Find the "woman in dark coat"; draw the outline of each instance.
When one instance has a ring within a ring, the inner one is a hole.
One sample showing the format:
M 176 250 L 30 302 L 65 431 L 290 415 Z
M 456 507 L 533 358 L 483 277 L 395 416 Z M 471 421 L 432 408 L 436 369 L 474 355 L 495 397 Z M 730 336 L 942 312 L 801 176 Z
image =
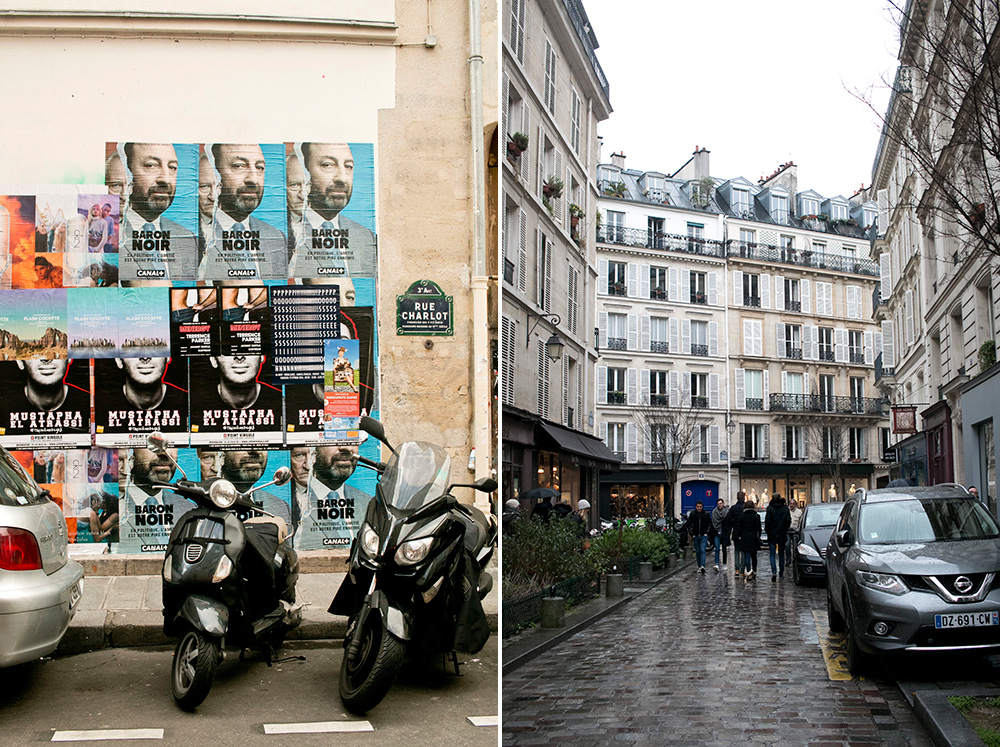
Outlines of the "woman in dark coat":
M 742 514 L 734 527 L 734 542 L 738 542 L 744 557 L 745 582 L 755 576 L 757 568 L 757 552 L 759 547 L 762 528 L 761 521 L 755 502 L 747 500 Z

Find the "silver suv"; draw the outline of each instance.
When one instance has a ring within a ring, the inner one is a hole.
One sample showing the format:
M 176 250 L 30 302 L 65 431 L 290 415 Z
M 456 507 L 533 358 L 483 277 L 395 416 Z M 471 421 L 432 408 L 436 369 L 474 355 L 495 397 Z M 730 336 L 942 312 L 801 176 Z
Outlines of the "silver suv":
M 907 651 L 986 650 L 1000 648 L 1000 526 L 986 507 L 958 484 L 856 491 L 846 502 L 827 548 L 827 602 L 830 630 L 845 633 L 848 664 L 852 675 L 864 671 L 871 655 Z

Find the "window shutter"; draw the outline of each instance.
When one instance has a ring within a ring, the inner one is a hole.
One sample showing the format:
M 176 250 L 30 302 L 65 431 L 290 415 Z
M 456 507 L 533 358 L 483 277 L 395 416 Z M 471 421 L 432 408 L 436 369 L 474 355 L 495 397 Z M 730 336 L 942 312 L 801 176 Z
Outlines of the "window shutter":
M 550 240 L 546 239 L 545 245 L 546 249 L 544 257 L 544 266 L 543 270 L 544 274 L 543 282 L 544 294 L 544 302 L 541 307 L 547 312 L 551 311 L 552 299 L 552 266 L 553 244 Z
M 835 361 L 841 363 L 848 363 L 848 333 L 846 329 L 834 329 L 834 341 Z
M 762 436 L 762 447 L 763 445 L 761 456 L 764 460 L 769 460 L 770 458 L 769 438 L 770 426 L 768 423 L 761 426 Z
M 544 245 L 545 239 L 544 234 L 540 229 L 536 229 L 536 292 L 535 299 L 538 305 L 544 309 L 544 253 Z
M 599 424 L 599 437 L 605 444 L 609 449 L 611 445 L 608 443 L 608 439 L 607 435 L 608 431 L 608 423 L 602 420 Z
M 639 404 L 645 406 L 650 404 L 650 373 L 649 369 L 640 369 L 639 375 L 640 381 L 640 387 Z
M 597 288 L 598 292 L 604 295 L 609 294 L 609 260 L 605 259 L 599 259 L 598 262 L 599 272 L 598 270 Z
M 502 89 L 501 94 L 502 116 L 501 131 L 505 139 L 510 133 L 508 127 L 509 103 L 509 78 L 506 73 L 502 73 Z M 506 145 L 502 147 L 505 149 Z
M 863 336 L 864 354 L 864 360 L 866 365 L 873 365 L 874 361 L 874 349 L 873 332 L 864 332 Z
M 752 355 L 753 343 L 753 324 L 752 320 L 744 320 L 743 325 L 743 355 L 746 356 Z
M 564 197 L 569 187 L 569 182 L 565 181 L 563 195 L 552 199 L 553 209 L 553 213 L 558 221 L 563 221 L 564 211 Z M 561 151 L 557 149 L 554 153 L 554 171 L 553 176 L 562 178 L 563 170 L 563 159 Z
M 759 356 L 763 356 L 762 337 L 762 321 L 752 321 L 751 326 L 753 334 L 753 355 Z
M 647 464 L 652 463 L 652 436 L 650 424 L 645 424 L 643 427 L 643 462 Z
M 691 285 L 690 280 L 690 269 L 684 268 L 679 271 L 679 300 L 686 303 L 690 302 L 690 289 Z
M 709 356 L 719 356 L 718 326 L 719 326 L 717 322 L 708 322 L 708 334 Z
M 720 405 L 720 375 L 717 373 L 711 373 L 709 376 L 709 407 L 713 409 L 718 409 Z
M 528 257 L 527 242 L 527 217 L 526 212 L 522 209 L 518 208 L 519 228 L 518 267 L 517 289 L 522 293 L 526 293 L 526 281 Z
M 638 280 L 638 265 L 630 262 L 626 266 L 626 288 L 627 296 L 634 298 L 639 295 Z
M 650 319 L 648 315 L 643 315 L 640 320 L 640 350 L 648 352 L 651 346 L 651 340 Z
M 736 401 L 735 405 L 736 409 L 742 410 L 746 410 L 745 379 L 745 369 L 737 368 L 735 371 L 735 393 Z
M 732 275 L 733 279 L 733 302 L 735 306 L 743 306 L 743 288 L 742 281 L 743 273 L 740 271 L 734 271 Z
M 513 405 L 515 401 L 515 389 L 516 355 L 517 351 L 516 338 L 516 322 L 508 316 L 502 316 L 501 343 L 502 347 L 501 364 L 501 391 L 503 404 Z
M 681 374 L 681 407 L 687 408 L 691 408 L 691 372 L 687 371 L 683 371 Z
M 781 393 L 788 393 L 787 376 L 787 371 L 781 371 L 781 378 L 780 376 L 781 384 Z
M 598 344 L 600 349 L 607 349 L 608 343 L 608 313 L 603 311 L 598 313 L 598 327 L 599 331 L 598 338 Z
M 739 429 L 740 437 L 740 460 L 745 459 L 747 454 L 746 449 L 746 431 L 745 427 L 741 425 Z
M 717 305 L 718 301 L 718 272 L 710 272 L 707 277 L 708 287 L 708 303 L 713 306 Z
M 669 374 L 670 392 L 669 401 L 671 407 L 680 407 L 680 375 L 678 371 L 670 371 Z
M 638 370 L 634 368 L 628 368 L 626 374 L 627 374 L 626 385 L 626 400 L 629 405 L 636 405 L 640 404 L 638 397 Z
M 688 318 L 681 320 L 681 337 L 680 352 L 684 354 L 691 354 L 691 333 L 690 335 L 691 322 Z
M 550 361 L 546 353 L 544 341 L 537 341 L 537 358 L 538 378 L 537 401 L 537 413 L 544 418 L 548 418 L 549 408 L 549 365 Z
M 679 301 L 679 285 L 678 272 L 677 268 L 670 267 L 672 268 L 668 268 L 668 300 L 675 302 Z
M 717 464 L 720 460 L 720 429 L 719 425 L 711 425 L 709 430 L 710 463 Z
M 635 351 L 639 349 L 639 341 L 638 318 L 637 314 L 627 314 L 627 349 Z
M 890 320 L 886 320 L 881 323 L 882 331 L 882 337 L 883 357 L 882 366 L 891 368 L 895 366 L 895 349 L 894 326 L 894 321 Z
M 764 369 L 762 373 L 762 393 L 763 407 L 765 410 L 769 410 L 769 373 L 768 369 Z
M 906 290 L 904 297 L 905 329 L 906 342 L 908 346 L 913 343 L 915 339 L 914 306 L 914 295 L 912 290 Z
M 526 100 L 522 102 L 522 128 L 520 131 L 526 135 L 530 136 L 530 108 Z M 520 159 L 520 176 L 526 187 L 529 183 L 530 177 L 530 163 L 531 159 L 522 157 Z M 521 5 L 523 9 L 525 0 L 522 0 Z M 540 140 L 535 146 L 540 148 Z
M 771 276 L 769 275 L 763 274 L 759 276 L 761 299 L 761 307 L 765 309 L 771 309 L 770 294 L 770 284 Z
M 889 207 L 888 190 L 884 189 L 879 189 L 877 193 L 878 216 L 877 221 L 877 235 L 880 236 L 884 235 L 888 224 Z
M 570 404 L 569 393 L 570 383 L 569 370 L 571 360 L 569 356 L 563 356 L 562 361 L 562 419 L 565 425 L 572 428 L 574 424 L 569 421 L 569 410 Z
M 538 152 L 536 181 L 535 190 L 536 195 L 540 198 L 542 197 L 542 185 L 546 177 L 544 173 L 544 159 L 545 147 L 544 128 L 540 125 L 538 129 L 538 135 L 536 143 L 536 147 Z
M 810 281 L 806 279 L 802 279 L 800 282 L 800 289 L 801 309 L 802 313 L 811 314 L 810 284 Z
M 780 358 L 784 358 L 786 353 L 785 336 L 785 324 L 780 322 L 776 324 L 776 357 Z
M 784 287 L 784 279 L 779 276 L 774 276 L 774 284 L 775 306 L 775 310 L 785 310 L 786 306 L 785 302 Z
M 607 366 L 597 366 L 597 382 L 598 404 L 601 405 L 607 404 Z
M 650 298 L 650 266 L 647 264 L 641 264 L 639 267 L 639 282 L 638 293 L 639 297 L 645 300 Z

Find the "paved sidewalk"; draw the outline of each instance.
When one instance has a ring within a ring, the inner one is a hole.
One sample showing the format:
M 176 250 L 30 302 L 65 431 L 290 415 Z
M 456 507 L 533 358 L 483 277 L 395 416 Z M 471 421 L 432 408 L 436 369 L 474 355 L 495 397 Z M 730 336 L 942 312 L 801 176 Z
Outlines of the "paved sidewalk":
M 58 649 L 60 655 L 76 654 L 111 647 L 148 646 L 174 643 L 163 632 L 160 565 L 163 557 L 114 556 L 78 558 L 85 568 L 84 592 L 78 609 Z M 346 573 L 346 552 L 340 557 L 317 553 L 301 555 L 301 571 L 297 585 L 297 600 L 306 604 L 301 625 L 287 636 L 291 640 L 342 639 L 346 631 L 347 618 L 330 614 L 327 610 Z M 498 594 L 495 586 L 483 603 L 493 632 L 498 630 Z M 494 558 L 488 570 L 496 581 L 499 575 Z

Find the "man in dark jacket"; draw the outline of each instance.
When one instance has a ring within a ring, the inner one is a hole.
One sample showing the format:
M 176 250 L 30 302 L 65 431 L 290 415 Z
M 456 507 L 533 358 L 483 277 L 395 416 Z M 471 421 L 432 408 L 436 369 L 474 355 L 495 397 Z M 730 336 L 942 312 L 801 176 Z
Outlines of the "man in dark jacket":
M 759 547 L 761 532 L 761 521 L 757 509 L 755 499 L 745 501 L 743 512 L 734 525 L 734 541 L 737 541 L 743 554 L 745 576 L 743 580 L 747 581 L 756 576 L 757 562 L 757 552 Z
M 745 505 L 745 500 L 746 492 L 741 490 L 737 492 L 737 498 L 736 502 L 730 509 L 726 516 L 723 527 L 724 538 L 732 537 L 732 541 L 734 550 L 734 563 L 735 575 L 739 575 L 743 570 L 743 557 L 741 545 L 736 527 L 741 518 Z
M 770 564 L 772 573 L 771 579 L 773 583 L 776 579 L 776 574 L 783 578 L 785 563 L 785 545 L 787 541 L 787 533 L 791 523 L 790 513 L 784 498 L 775 492 L 765 513 L 764 529 L 768 539 Z M 776 569 L 776 551 L 778 556 Z
M 695 510 L 689 513 L 687 525 L 695 548 L 698 572 L 705 573 L 706 549 L 709 533 L 711 529 L 711 515 L 703 509 L 703 501 L 697 501 Z
M 553 506 L 551 500 L 551 496 L 547 495 L 531 509 L 530 519 L 539 519 L 547 524 L 553 511 Z

